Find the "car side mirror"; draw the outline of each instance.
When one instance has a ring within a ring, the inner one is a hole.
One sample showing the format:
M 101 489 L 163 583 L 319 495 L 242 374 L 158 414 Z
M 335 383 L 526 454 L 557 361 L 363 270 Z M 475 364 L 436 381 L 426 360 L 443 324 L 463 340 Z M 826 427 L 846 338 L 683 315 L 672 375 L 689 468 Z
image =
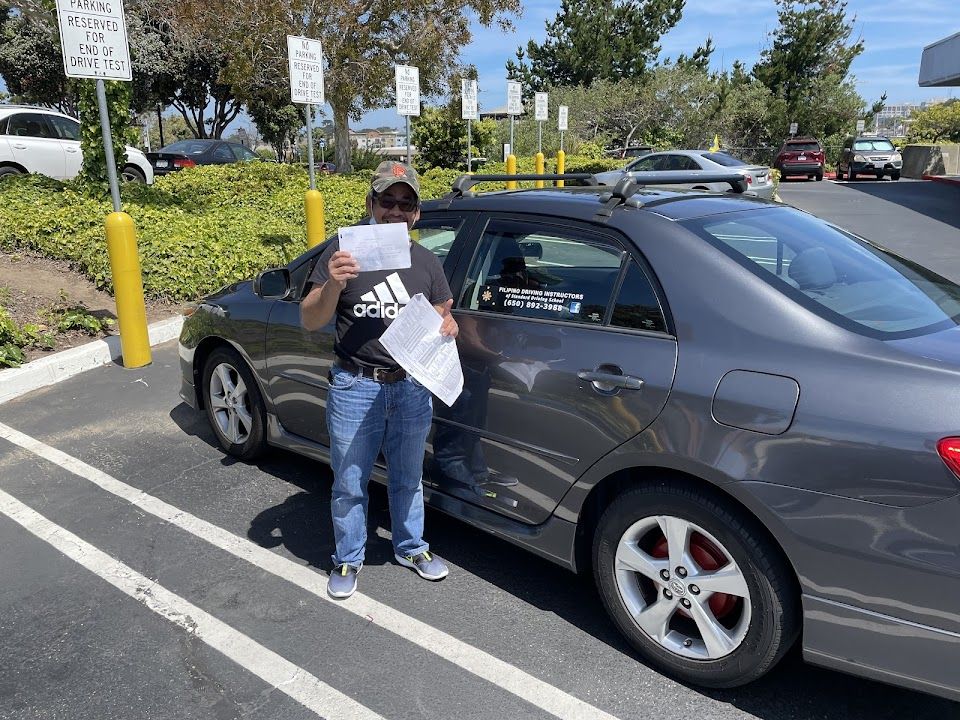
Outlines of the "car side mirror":
M 285 268 L 278 268 L 265 270 L 259 273 L 254 280 L 253 289 L 255 294 L 264 299 L 286 299 L 289 295 L 291 290 L 290 285 L 290 272 Z
M 542 259 L 543 255 L 543 247 L 541 242 L 526 242 L 520 244 L 521 252 L 524 258 Z

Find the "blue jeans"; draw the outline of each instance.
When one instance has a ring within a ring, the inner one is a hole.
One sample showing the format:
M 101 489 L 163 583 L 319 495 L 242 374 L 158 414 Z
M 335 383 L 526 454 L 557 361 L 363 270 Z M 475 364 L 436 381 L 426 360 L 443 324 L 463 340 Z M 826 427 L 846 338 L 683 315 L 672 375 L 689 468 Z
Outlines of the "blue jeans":
M 394 550 L 399 556 L 415 555 L 430 549 L 423 539 L 424 517 L 423 491 L 421 482 L 426 440 L 432 421 L 432 399 L 428 390 L 410 378 L 394 383 L 380 383 L 335 366 L 332 371 L 327 403 L 327 425 L 331 440 L 331 464 L 334 474 L 331 507 L 336 549 L 332 558 L 335 565 L 346 563 L 357 568 L 364 560 L 367 535 L 368 483 L 375 462 L 382 447 L 386 461 L 388 474 L 388 492 Z

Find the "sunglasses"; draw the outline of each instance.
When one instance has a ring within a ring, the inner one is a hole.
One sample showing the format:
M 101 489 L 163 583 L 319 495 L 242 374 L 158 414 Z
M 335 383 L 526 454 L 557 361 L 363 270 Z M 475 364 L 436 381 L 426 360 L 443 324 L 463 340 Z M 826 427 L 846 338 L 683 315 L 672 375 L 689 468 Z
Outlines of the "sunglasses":
M 397 206 L 402 212 L 409 213 L 415 211 L 419 206 L 419 199 L 397 199 L 381 194 L 373 197 L 375 203 L 381 208 L 385 210 L 390 210 Z

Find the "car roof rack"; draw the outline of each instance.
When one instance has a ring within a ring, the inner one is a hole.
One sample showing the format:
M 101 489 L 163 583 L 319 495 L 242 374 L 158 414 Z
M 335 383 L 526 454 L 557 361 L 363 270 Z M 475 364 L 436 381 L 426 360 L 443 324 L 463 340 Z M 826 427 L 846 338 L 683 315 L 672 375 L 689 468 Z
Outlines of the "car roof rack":
M 604 222 L 610 217 L 617 206 L 629 203 L 636 207 L 642 207 L 644 203 L 631 199 L 639 189 L 651 185 L 664 185 L 726 182 L 730 184 L 732 191 L 739 194 L 747 190 L 747 179 L 738 172 L 691 171 L 680 172 L 676 171 L 642 171 L 627 173 L 618 181 L 609 194 L 602 194 L 600 200 L 605 204 L 596 214 L 594 219 Z
M 586 185 L 595 186 L 599 184 L 594 175 L 587 173 L 547 174 L 526 173 L 528 174 L 462 174 L 453 183 L 451 193 L 446 197 L 462 197 L 475 185 L 481 182 L 532 181 L 555 181 L 559 180 L 568 181 L 579 181 Z

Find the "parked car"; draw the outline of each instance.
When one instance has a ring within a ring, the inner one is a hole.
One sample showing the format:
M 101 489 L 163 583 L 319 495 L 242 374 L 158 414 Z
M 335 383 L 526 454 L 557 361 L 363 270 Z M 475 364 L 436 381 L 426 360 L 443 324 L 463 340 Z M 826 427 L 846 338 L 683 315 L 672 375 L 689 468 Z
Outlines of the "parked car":
M 680 175 L 694 171 L 724 172 L 733 170 L 743 175 L 749 183 L 747 193 L 765 199 L 772 199 L 775 189 L 768 166 L 751 165 L 724 152 L 712 152 L 708 150 L 672 150 L 647 154 L 629 163 L 624 169 L 600 173 L 595 176 L 601 184 L 614 184 L 629 172 L 665 172 Z M 729 189 L 729 184 L 722 182 L 699 182 L 691 175 L 692 181 L 683 186 L 703 190 L 725 191 Z
M 960 407 L 960 285 L 801 211 L 743 196 L 637 185 L 630 177 L 611 187 L 574 187 L 473 194 L 471 184 L 507 176 L 463 176 L 444 199 L 425 202 L 418 225 L 420 242 L 439 256 L 454 294 L 465 391 L 451 408 L 437 400 L 423 483 L 429 505 L 572 570 L 592 573 L 610 618 L 647 663 L 684 681 L 712 687 L 741 686 L 767 673 L 797 640 L 812 663 L 960 700 L 960 562 Z M 326 462 L 330 443 L 324 410 L 333 355 L 334 325 L 309 333 L 300 325 L 300 304 L 322 244 L 281 267 L 229 285 L 199 302 L 185 320 L 179 342 L 183 400 L 206 413 L 213 435 L 228 454 L 250 460 L 272 445 Z M 401 307 L 385 283 L 378 302 Z M 741 174 L 727 171 L 731 187 L 744 187 Z M 378 464 L 374 477 L 382 483 L 388 470 Z
M 875 176 L 879 181 L 886 175 L 895 181 L 900 179 L 902 167 L 902 156 L 890 140 L 886 137 L 861 135 L 863 136 L 851 136 L 846 139 L 837 166 L 837 180 L 855 180 L 858 174 Z
M 82 164 L 82 153 L 80 143 L 80 122 L 68 115 L 47 108 L 15 105 L 0 105 L 0 177 L 28 173 L 38 173 L 62 180 L 72 180 L 80 171 Z M 126 146 L 126 162 L 118 170 L 122 178 L 128 182 L 153 183 L 153 171 L 144 154 L 135 148 Z
M 261 158 L 242 144 L 215 139 L 189 139 L 175 142 L 147 155 L 156 175 L 163 175 L 199 165 L 224 164 L 240 162 L 262 162 Z
M 336 172 L 336 164 L 332 162 L 328 161 L 319 161 L 314 163 L 314 167 L 315 171 L 322 174 L 332 174 Z
M 778 152 L 774 164 L 774 168 L 780 171 L 782 178 L 799 175 L 818 181 L 822 181 L 824 175 L 825 157 L 823 147 L 816 138 L 808 137 L 786 139 Z

